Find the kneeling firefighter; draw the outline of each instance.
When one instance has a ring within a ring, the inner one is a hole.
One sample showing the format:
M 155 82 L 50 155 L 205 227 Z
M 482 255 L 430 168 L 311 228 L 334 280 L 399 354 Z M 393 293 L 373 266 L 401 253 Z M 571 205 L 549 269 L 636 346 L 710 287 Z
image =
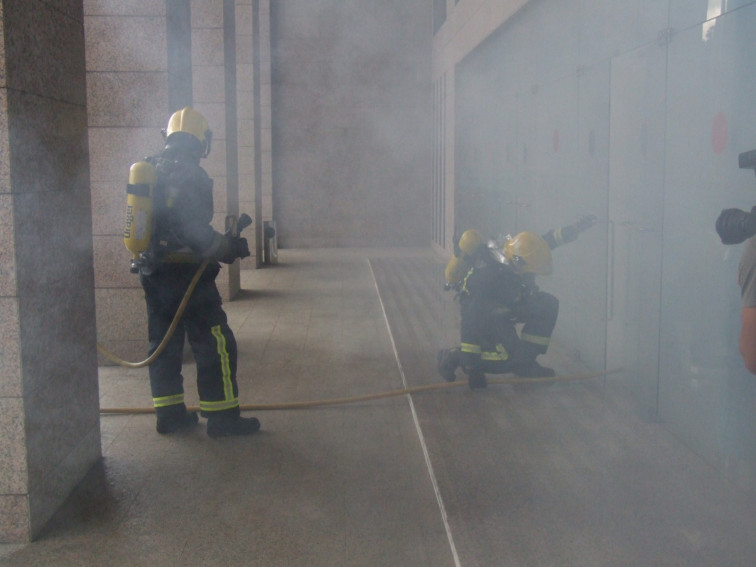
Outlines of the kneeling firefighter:
M 468 230 L 463 233 L 445 270 L 446 288 L 456 290 L 461 312 L 460 347 L 440 350 L 437 361 L 439 373 L 447 381 L 456 380 L 456 367 L 461 366 L 466 375 L 471 388 L 483 388 L 487 386 L 486 374 L 502 374 L 511 373 L 521 377 L 550 377 L 555 375 L 554 370 L 540 365 L 536 358 L 547 351 L 558 316 L 559 303 L 556 297 L 539 289 L 535 282 L 535 275 L 549 275 L 552 270 L 551 250 L 562 244 L 575 241 L 579 234 L 596 223 L 596 216 L 584 216 L 575 224 L 552 230 L 542 236 L 529 231 L 521 232 L 513 237 L 508 236 L 501 242 L 488 240 L 478 230 Z M 518 324 L 522 325 L 518 333 Z
M 208 262 L 196 284 L 178 324 L 165 349 L 148 368 L 159 434 L 167 434 L 198 424 L 197 412 L 188 412 L 184 400 L 182 365 L 185 333 L 196 361 L 200 414 L 207 419 L 207 434 L 212 438 L 250 434 L 259 430 L 260 424 L 256 418 L 243 418 L 240 413 L 236 375 L 237 347 L 234 335 L 229 326 L 215 281 L 220 269 L 220 262 L 228 264 L 251 255 L 246 241 L 234 229 L 222 234 L 213 230 L 213 182 L 199 163 L 210 152 L 211 132 L 203 115 L 188 106 L 172 114 L 164 134 L 165 147 L 161 153 L 132 165 L 129 180 L 126 230 L 124 236 L 127 247 L 133 252 L 132 272 L 139 273 L 147 305 L 150 355 L 154 352 L 169 329 L 186 291 L 203 263 Z

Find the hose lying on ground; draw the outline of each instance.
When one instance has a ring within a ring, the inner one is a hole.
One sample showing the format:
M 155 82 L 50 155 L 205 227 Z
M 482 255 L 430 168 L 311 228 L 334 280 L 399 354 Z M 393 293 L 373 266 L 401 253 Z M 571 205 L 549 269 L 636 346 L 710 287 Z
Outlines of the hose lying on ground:
M 254 411 L 304 409 L 325 406 L 341 405 L 400 396 L 415 393 L 459 387 L 468 385 L 464 379 L 459 381 L 438 383 L 388 391 L 380 393 L 341 398 L 296 402 L 290 402 L 263 404 L 240 405 L 241 411 Z M 526 384 L 582 381 L 596 378 L 621 371 L 621 368 L 609 371 L 578 375 L 535 378 L 488 378 L 488 384 Z M 154 407 L 126 407 L 122 408 L 100 408 L 100 414 L 146 414 L 155 412 Z M 199 411 L 198 407 L 187 407 L 188 411 Z

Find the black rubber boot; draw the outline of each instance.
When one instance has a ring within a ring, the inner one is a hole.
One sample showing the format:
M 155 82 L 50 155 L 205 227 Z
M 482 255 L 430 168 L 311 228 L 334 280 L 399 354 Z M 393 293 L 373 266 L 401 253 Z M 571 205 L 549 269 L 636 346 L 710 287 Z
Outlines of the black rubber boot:
M 456 369 L 459 365 L 459 348 L 441 349 L 437 355 L 437 369 L 441 377 L 448 382 L 452 382 L 456 380 Z
M 545 352 L 545 348 L 531 343 L 521 342 L 514 351 L 511 360 L 511 372 L 519 377 L 554 377 L 556 372 L 552 369 L 541 365 L 536 361 L 537 357 Z
M 487 380 L 484 372 L 478 369 L 474 369 L 467 372 L 468 380 L 468 385 L 471 390 L 478 389 L 482 389 L 487 387 Z
M 554 377 L 556 374 L 554 370 L 543 366 L 534 360 L 530 363 L 522 364 L 513 368 L 513 373 L 519 377 Z
M 218 438 L 235 436 L 250 435 L 260 430 L 260 423 L 258 419 L 253 417 L 247 418 L 242 417 L 237 413 L 224 413 L 217 415 L 211 415 L 207 421 L 207 435 L 212 438 Z
M 190 428 L 198 424 L 198 416 L 196 412 L 187 412 L 185 406 L 181 405 L 174 408 L 158 408 L 157 422 L 156 429 L 159 434 L 168 434 L 177 432 L 177 431 Z

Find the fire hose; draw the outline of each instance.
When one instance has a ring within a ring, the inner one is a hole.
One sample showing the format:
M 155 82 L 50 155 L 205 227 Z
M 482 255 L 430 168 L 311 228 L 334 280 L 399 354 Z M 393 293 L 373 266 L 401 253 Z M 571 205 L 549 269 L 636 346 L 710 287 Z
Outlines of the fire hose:
M 398 389 L 379 393 L 339 398 L 307 401 L 240 405 L 240 411 L 258 411 L 304 409 L 326 406 L 342 405 L 400 396 L 416 393 L 467 386 L 467 381 L 455 381 Z M 571 375 L 551 377 L 507 378 L 488 378 L 488 384 L 529 384 L 585 381 L 621 371 L 621 368 L 607 371 L 578 375 Z M 122 408 L 100 408 L 100 414 L 147 414 L 156 412 L 154 407 L 126 407 Z M 188 411 L 198 411 L 199 407 L 189 406 Z
M 204 260 L 193 277 L 184 295 L 170 326 L 161 342 L 153 353 L 149 357 L 142 361 L 138 362 L 132 362 L 126 361 L 114 354 L 99 343 L 97 343 L 98 351 L 111 361 L 121 366 L 129 368 L 141 368 L 150 365 L 158 358 L 165 348 L 173 335 L 178 324 L 185 310 L 189 300 L 204 270 L 208 264 L 210 260 Z

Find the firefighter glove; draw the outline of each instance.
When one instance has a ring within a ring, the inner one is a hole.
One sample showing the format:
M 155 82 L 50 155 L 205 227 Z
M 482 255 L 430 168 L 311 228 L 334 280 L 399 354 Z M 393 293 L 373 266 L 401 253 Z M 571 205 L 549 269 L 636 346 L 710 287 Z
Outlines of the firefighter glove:
M 251 255 L 246 238 L 229 236 L 226 240 L 226 249 L 224 254 L 220 259 L 220 261 L 227 264 L 231 264 L 238 258 L 245 258 Z
M 597 217 L 591 214 L 582 216 L 573 226 L 578 233 L 582 232 L 595 225 L 597 221 Z

